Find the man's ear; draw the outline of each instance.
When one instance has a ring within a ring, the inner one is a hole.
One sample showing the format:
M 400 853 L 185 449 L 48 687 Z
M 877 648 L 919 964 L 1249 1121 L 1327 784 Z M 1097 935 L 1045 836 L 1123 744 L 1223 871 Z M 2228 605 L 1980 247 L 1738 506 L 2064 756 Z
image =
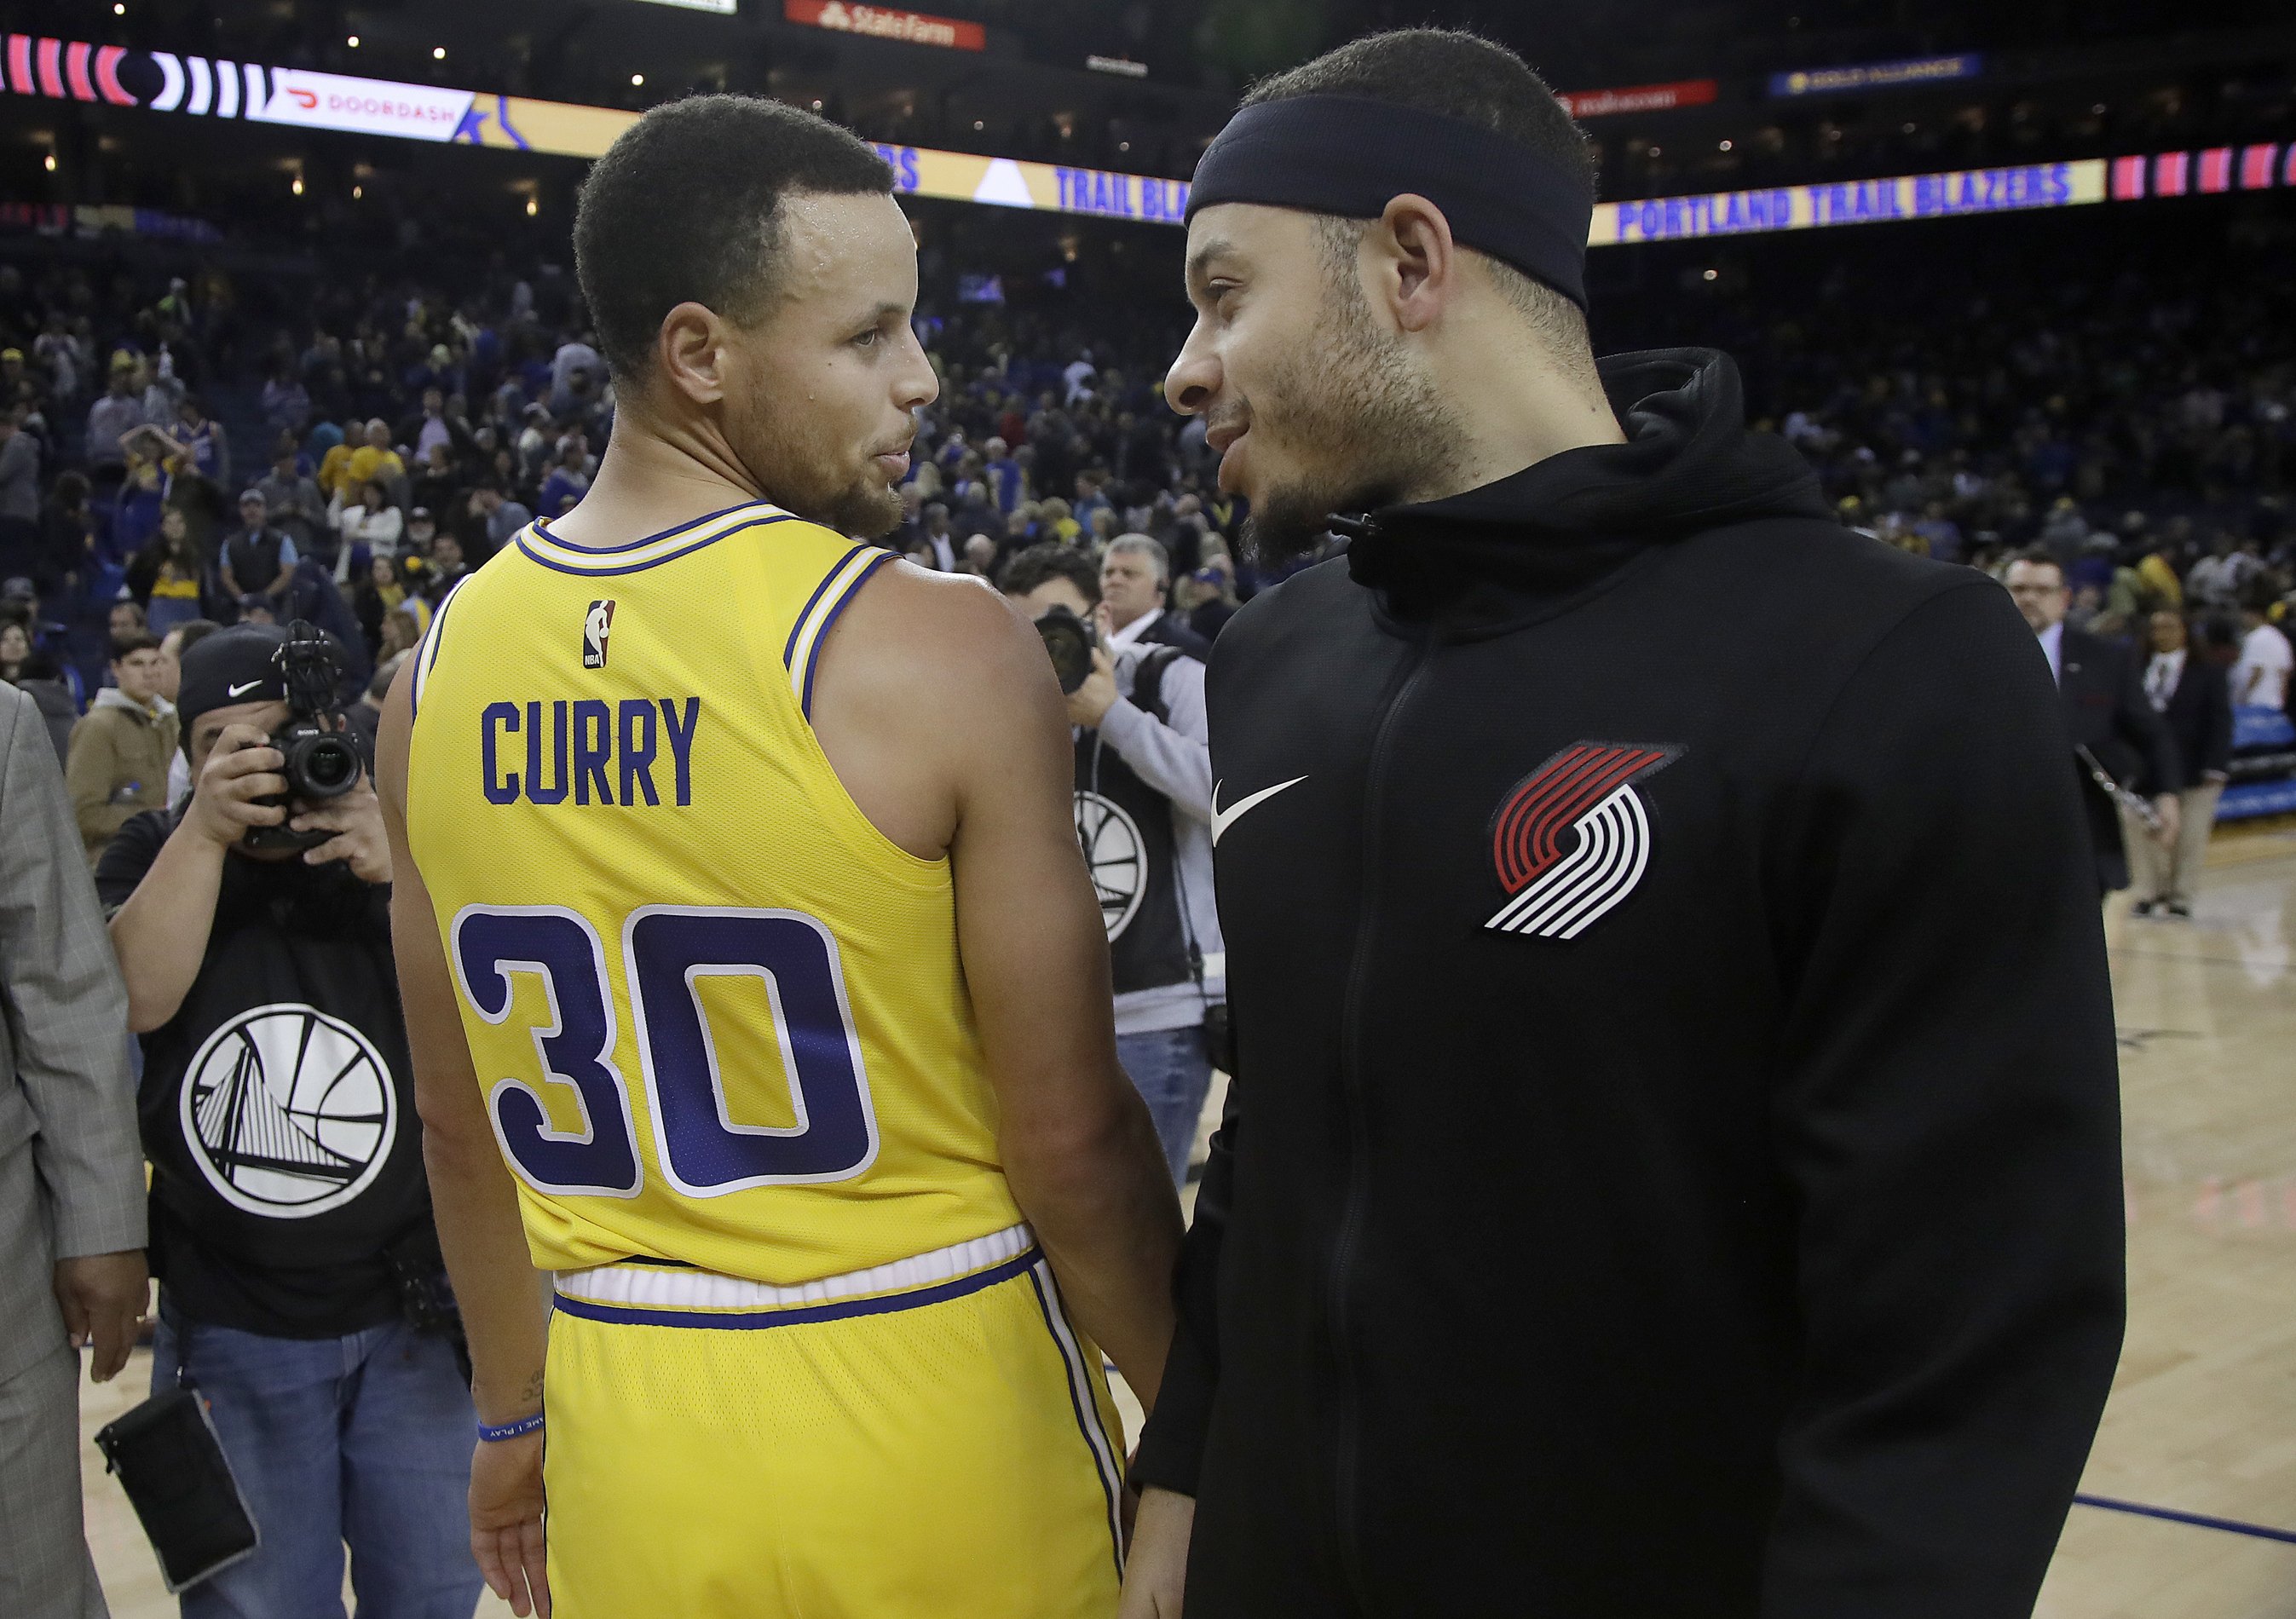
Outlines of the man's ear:
M 1385 290 L 1392 318 L 1404 331 L 1421 331 L 1434 324 L 1455 293 L 1462 264 L 1445 215 L 1432 201 L 1415 193 L 1403 193 L 1391 199 L 1365 241 L 1379 259 L 1375 284 Z
M 705 306 L 690 300 L 675 306 L 664 317 L 657 337 L 656 364 L 668 384 L 697 404 L 710 405 L 724 399 L 729 386 L 725 322 Z

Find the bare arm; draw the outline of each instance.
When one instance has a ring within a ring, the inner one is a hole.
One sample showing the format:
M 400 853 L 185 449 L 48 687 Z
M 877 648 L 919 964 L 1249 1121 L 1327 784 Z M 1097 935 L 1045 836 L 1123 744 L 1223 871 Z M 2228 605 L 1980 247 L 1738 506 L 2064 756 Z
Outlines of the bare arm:
M 500 1156 L 462 1025 L 456 997 L 430 901 L 406 842 L 405 803 L 414 666 L 411 658 L 391 686 L 378 732 L 376 769 L 394 875 L 391 905 L 394 952 L 411 1055 L 435 1222 L 466 1332 L 473 1370 L 472 1394 L 481 1423 L 504 1425 L 541 1410 L 548 1323 L 511 1174 Z M 544 1583 L 540 1435 L 497 1443 L 480 1443 L 474 1457 L 471 1502 L 473 1549 L 490 1586 L 523 1615 L 529 1590 L 536 1611 L 548 1615 L 548 1594 Z
M 129 1027 L 139 1034 L 158 1028 L 173 1018 L 200 970 L 209 940 L 229 847 L 252 826 L 277 824 L 285 812 L 252 800 L 286 791 L 281 756 L 260 728 L 242 724 L 226 727 L 218 737 L 196 784 L 192 803 L 135 889 L 111 920 L 111 936 L 127 987 Z
M 922 668 L 892 671 L 901 701 L 898 728 L 954 789 L 952 858 L 960 953 L 1000 1111 L 1000 1149 L 1010 1183 L 1082 1325 L 1114 1361 L 1145 1406 L 1152 1403 L 1172 1333 L 1171 1279 L 1181 1229 L 1177 1205 L 1147 1110 L 1117 1062 L 1105 929 L 1074 832 L 1069 729 L 1061 695 L 1037 635 L 999 597 L 978 589 L 897 576 L 871 586 L 855 605 L 872 619 L 871 648 L 903 647 L 889 662 L 922 661 Z
M 972 732 L 958 761 L 959 823 L 952 848 L 961 953 L 1002 1111 L 1000 1142 L 1009 1179 L 1085 1329 L 1105 1348 L 1144 1404 L 1152 1406 L 1172 1331 L 1170 1281 L 1181 1231 L 1177 1206 L 1149 1114 L 1117 1061 L 1105 929 L 1073 830 L 1071 756 L 1064 707 L 1038 641 L 1007 608 L 983 595 L 983 605 L 1004 618 L 985 635 L 983 691 L 960 724 Z

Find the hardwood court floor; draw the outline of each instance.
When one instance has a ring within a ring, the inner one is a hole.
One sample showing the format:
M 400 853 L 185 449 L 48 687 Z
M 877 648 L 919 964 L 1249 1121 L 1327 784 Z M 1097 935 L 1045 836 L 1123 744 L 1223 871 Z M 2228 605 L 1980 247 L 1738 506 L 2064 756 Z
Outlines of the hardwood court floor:
M 2138 920 L 2118 901 L 2108 917 L 2122 1062 L 2131 1313 L 2122 1359 L 2083 1492 L 2296 1532 L 2296 832 L 2269 831 L 2219 838 L 2192 923 Z M 2296 1615 L 2296 1545 L 2077 1505 L 2037 1612 L 2046 1619 L 2290 1619 Z
M 2107 917 L 2122 1049 L 2131 1305 L 2126 1352 L 2082 1491 L 2097 1497 L 2296 1532 L 2296 831 L 2259 831 L 2220 837 L 2194 923 L 2135 920 L 2118 900 Z M 2075 1507 L 2036 1614 L 2042 1619 L 2296 1619 L 2296 1545 L 2083 1505 Z M 158 1619 L 175 1611 L 123 1499 L 90 1445 L 85 1484 L 90 1541 L 117 1619 Z M 148 1379 L 148 1356 L 140 1353 L 119 1381 L 83 1394 L 83 1426 L 88 1434 L 138 1398 Z M 479 1607 L 486 1619 L 509 1613 L 489 1596 Z M 1138 1408 L 1119 1390 L 1130 1427 Z

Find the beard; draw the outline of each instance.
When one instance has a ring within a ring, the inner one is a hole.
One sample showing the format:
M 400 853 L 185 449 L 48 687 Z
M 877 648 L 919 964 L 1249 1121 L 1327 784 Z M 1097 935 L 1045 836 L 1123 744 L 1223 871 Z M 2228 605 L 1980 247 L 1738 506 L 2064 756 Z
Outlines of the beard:
M 1315 345 L 1271 366 L 1255 406 L 1248 397 L 1244 407 L 1252 429 L 1303 449 L 1303 470 L 1263 489 L 1243 526 L 1242 539 L 1246 558 L 1261 568 L 1274 568 L 1319 549 L 1333 513 L 1357 512 L 1393 503 L 1408 490 L 1451 474 L 1458 463 L 1464 431 L 1457 416 L 1414 366 L 1403 342 L 1376 327 L 1357 284 L 1333 279 L 1332 320 L 1319 323 Z
M 857 539 L 876 540 L 892 532 L 901 522 L 905 512 L 898 493 L 873 465 L 857 476 L 840 480 L 817 460 L 793 461 L 787 468 L 764 468 L 764 486 L 774 503 L 800 518 Z
M 866 476 L 806 503 L 783 503 L 796 515 L 857 539 L 876 540 L 892 533 L 901 523 L 905 511 L 898 492 L 880 476 Z
M 854 467 L 855 447 L 824 436 L 817 414 L 808 412 L 782 413 L 767 410 L 749 437 L 741 458 L 769 500 L 799 518 L 857 539 L 881 539 L 899 526 L 905 514 L 900 495 L 872 458 L 881 446 L 859 451 L 859 467 Z

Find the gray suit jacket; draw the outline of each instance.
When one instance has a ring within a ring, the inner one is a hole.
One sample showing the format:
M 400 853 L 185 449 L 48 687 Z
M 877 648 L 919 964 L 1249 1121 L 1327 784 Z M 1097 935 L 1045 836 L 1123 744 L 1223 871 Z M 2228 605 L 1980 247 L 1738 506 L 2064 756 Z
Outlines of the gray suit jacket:
M 133 1081 L 128 1069 L 126 992 L 81 848 L 66 788 L 37 706 L 15 688 L 0 683 L 0 1380 L 53 1353 L 63 1333 L 51 1284 L 54 1259 L 141 1248 L 146 1242 L 145 1192 Z

